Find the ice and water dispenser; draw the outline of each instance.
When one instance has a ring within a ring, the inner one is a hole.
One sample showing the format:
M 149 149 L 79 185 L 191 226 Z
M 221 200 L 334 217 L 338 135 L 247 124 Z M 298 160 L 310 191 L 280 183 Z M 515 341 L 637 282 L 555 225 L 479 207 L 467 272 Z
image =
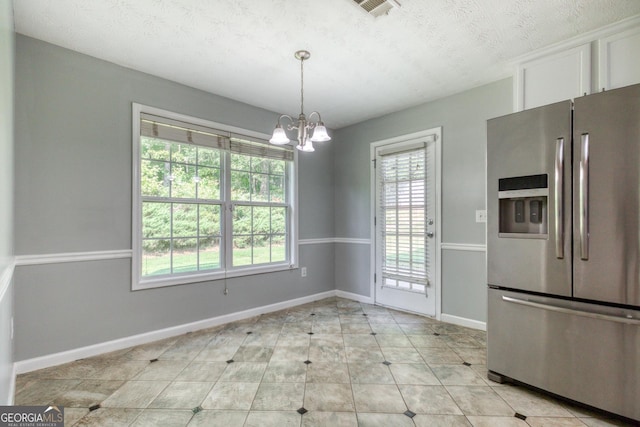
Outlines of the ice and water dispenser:
M 499 179 L 499 237 L 524 238 L 547 238 L 548 232 L 548 174 L 535 175 Z

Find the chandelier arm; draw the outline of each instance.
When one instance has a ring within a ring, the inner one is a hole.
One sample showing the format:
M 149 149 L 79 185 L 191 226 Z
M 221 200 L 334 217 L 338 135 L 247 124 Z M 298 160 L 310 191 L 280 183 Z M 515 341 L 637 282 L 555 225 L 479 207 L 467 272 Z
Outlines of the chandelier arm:
M 282 114 L 278 119 L 277 124 L 281 126 L 281 119 L 286 118 L 288 118 L 293 124 L 294 120 L 291 116 L 290 116 L 286 114 Z
M 314 122 L 310 120 L 309 123 L 310 127 L 314 127 L 320 123 L 322 122 L 321 116 L 319 112 L 317 111 L 312 111 L 308 116 L 308 118 L 311 118 L 314 114 L 318 116 L 318 120 L 315 122 Z
M 295 121 L 291 116 L 286 114 L 282 114 L 278 119 L 277 125 L 280 126 L 282 126 L 281 121 L 281 119 L 286 118 L 290 120 L 292 122 L 286 126 L 287 130 L 292 131 L 290 130 L 297 129 L 297 126 L 294 126 Z

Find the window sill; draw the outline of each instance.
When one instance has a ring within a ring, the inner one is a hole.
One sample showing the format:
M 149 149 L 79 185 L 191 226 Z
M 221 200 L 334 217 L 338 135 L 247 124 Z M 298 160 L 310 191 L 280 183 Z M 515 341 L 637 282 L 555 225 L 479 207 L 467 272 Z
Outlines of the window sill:
M 132 290 L 134 291 L 172 286 L 183 285 L 194 283 L 221 280 L 227 278 L 234 278 L 253 275 L 293 270 L 299 266 L 286 263 L 251 267 L 245 267 L 233 269 L 226 271 L 219 271 L 211 273 L 180 275 L 176 275 L 169 277 L 152 278 L 142 279 L 138 283 L 132 283 Z

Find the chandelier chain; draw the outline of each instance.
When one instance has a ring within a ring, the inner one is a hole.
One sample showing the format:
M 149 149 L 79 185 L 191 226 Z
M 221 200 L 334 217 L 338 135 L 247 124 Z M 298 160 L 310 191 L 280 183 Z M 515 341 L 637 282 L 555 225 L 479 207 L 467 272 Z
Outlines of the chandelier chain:
M 301 61 L 301 114 L 304 114 L 304 58 L 301 58 L 300 63 Z

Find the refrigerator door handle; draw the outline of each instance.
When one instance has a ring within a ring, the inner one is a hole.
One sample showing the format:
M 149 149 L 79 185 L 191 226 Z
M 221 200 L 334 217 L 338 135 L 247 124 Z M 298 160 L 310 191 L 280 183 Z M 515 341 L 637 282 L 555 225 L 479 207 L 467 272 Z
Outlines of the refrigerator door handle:
M 555 312 L 603 320 L 634 325 L 640 325 L 640 319 L 632 317 L 631 315 L 627 316 L 619 316 L 586 311 L 574 309 L 553 305 L 535 302 L 506 296 L 502 296 L 502 300 L 506 302 Z
M 555 246 L 556 258 L 560 259 L 564 258 L 564 223 L 563 225 L 564 211 L 563 207 L 564 199 L 563 195 L 564 187 L 564 138 L 556 138 L 555 163 L 555 181 L 554 198 L 555 208 L 554 212 L 555 220 Z
M 580 244 L 580 256 L 582 260 L 588 260 L 589 256 L 589 235 L 588 231 L 589 217 L 589 133 L 581 134 L 581 151 L 579 177 L 579 222 Z

